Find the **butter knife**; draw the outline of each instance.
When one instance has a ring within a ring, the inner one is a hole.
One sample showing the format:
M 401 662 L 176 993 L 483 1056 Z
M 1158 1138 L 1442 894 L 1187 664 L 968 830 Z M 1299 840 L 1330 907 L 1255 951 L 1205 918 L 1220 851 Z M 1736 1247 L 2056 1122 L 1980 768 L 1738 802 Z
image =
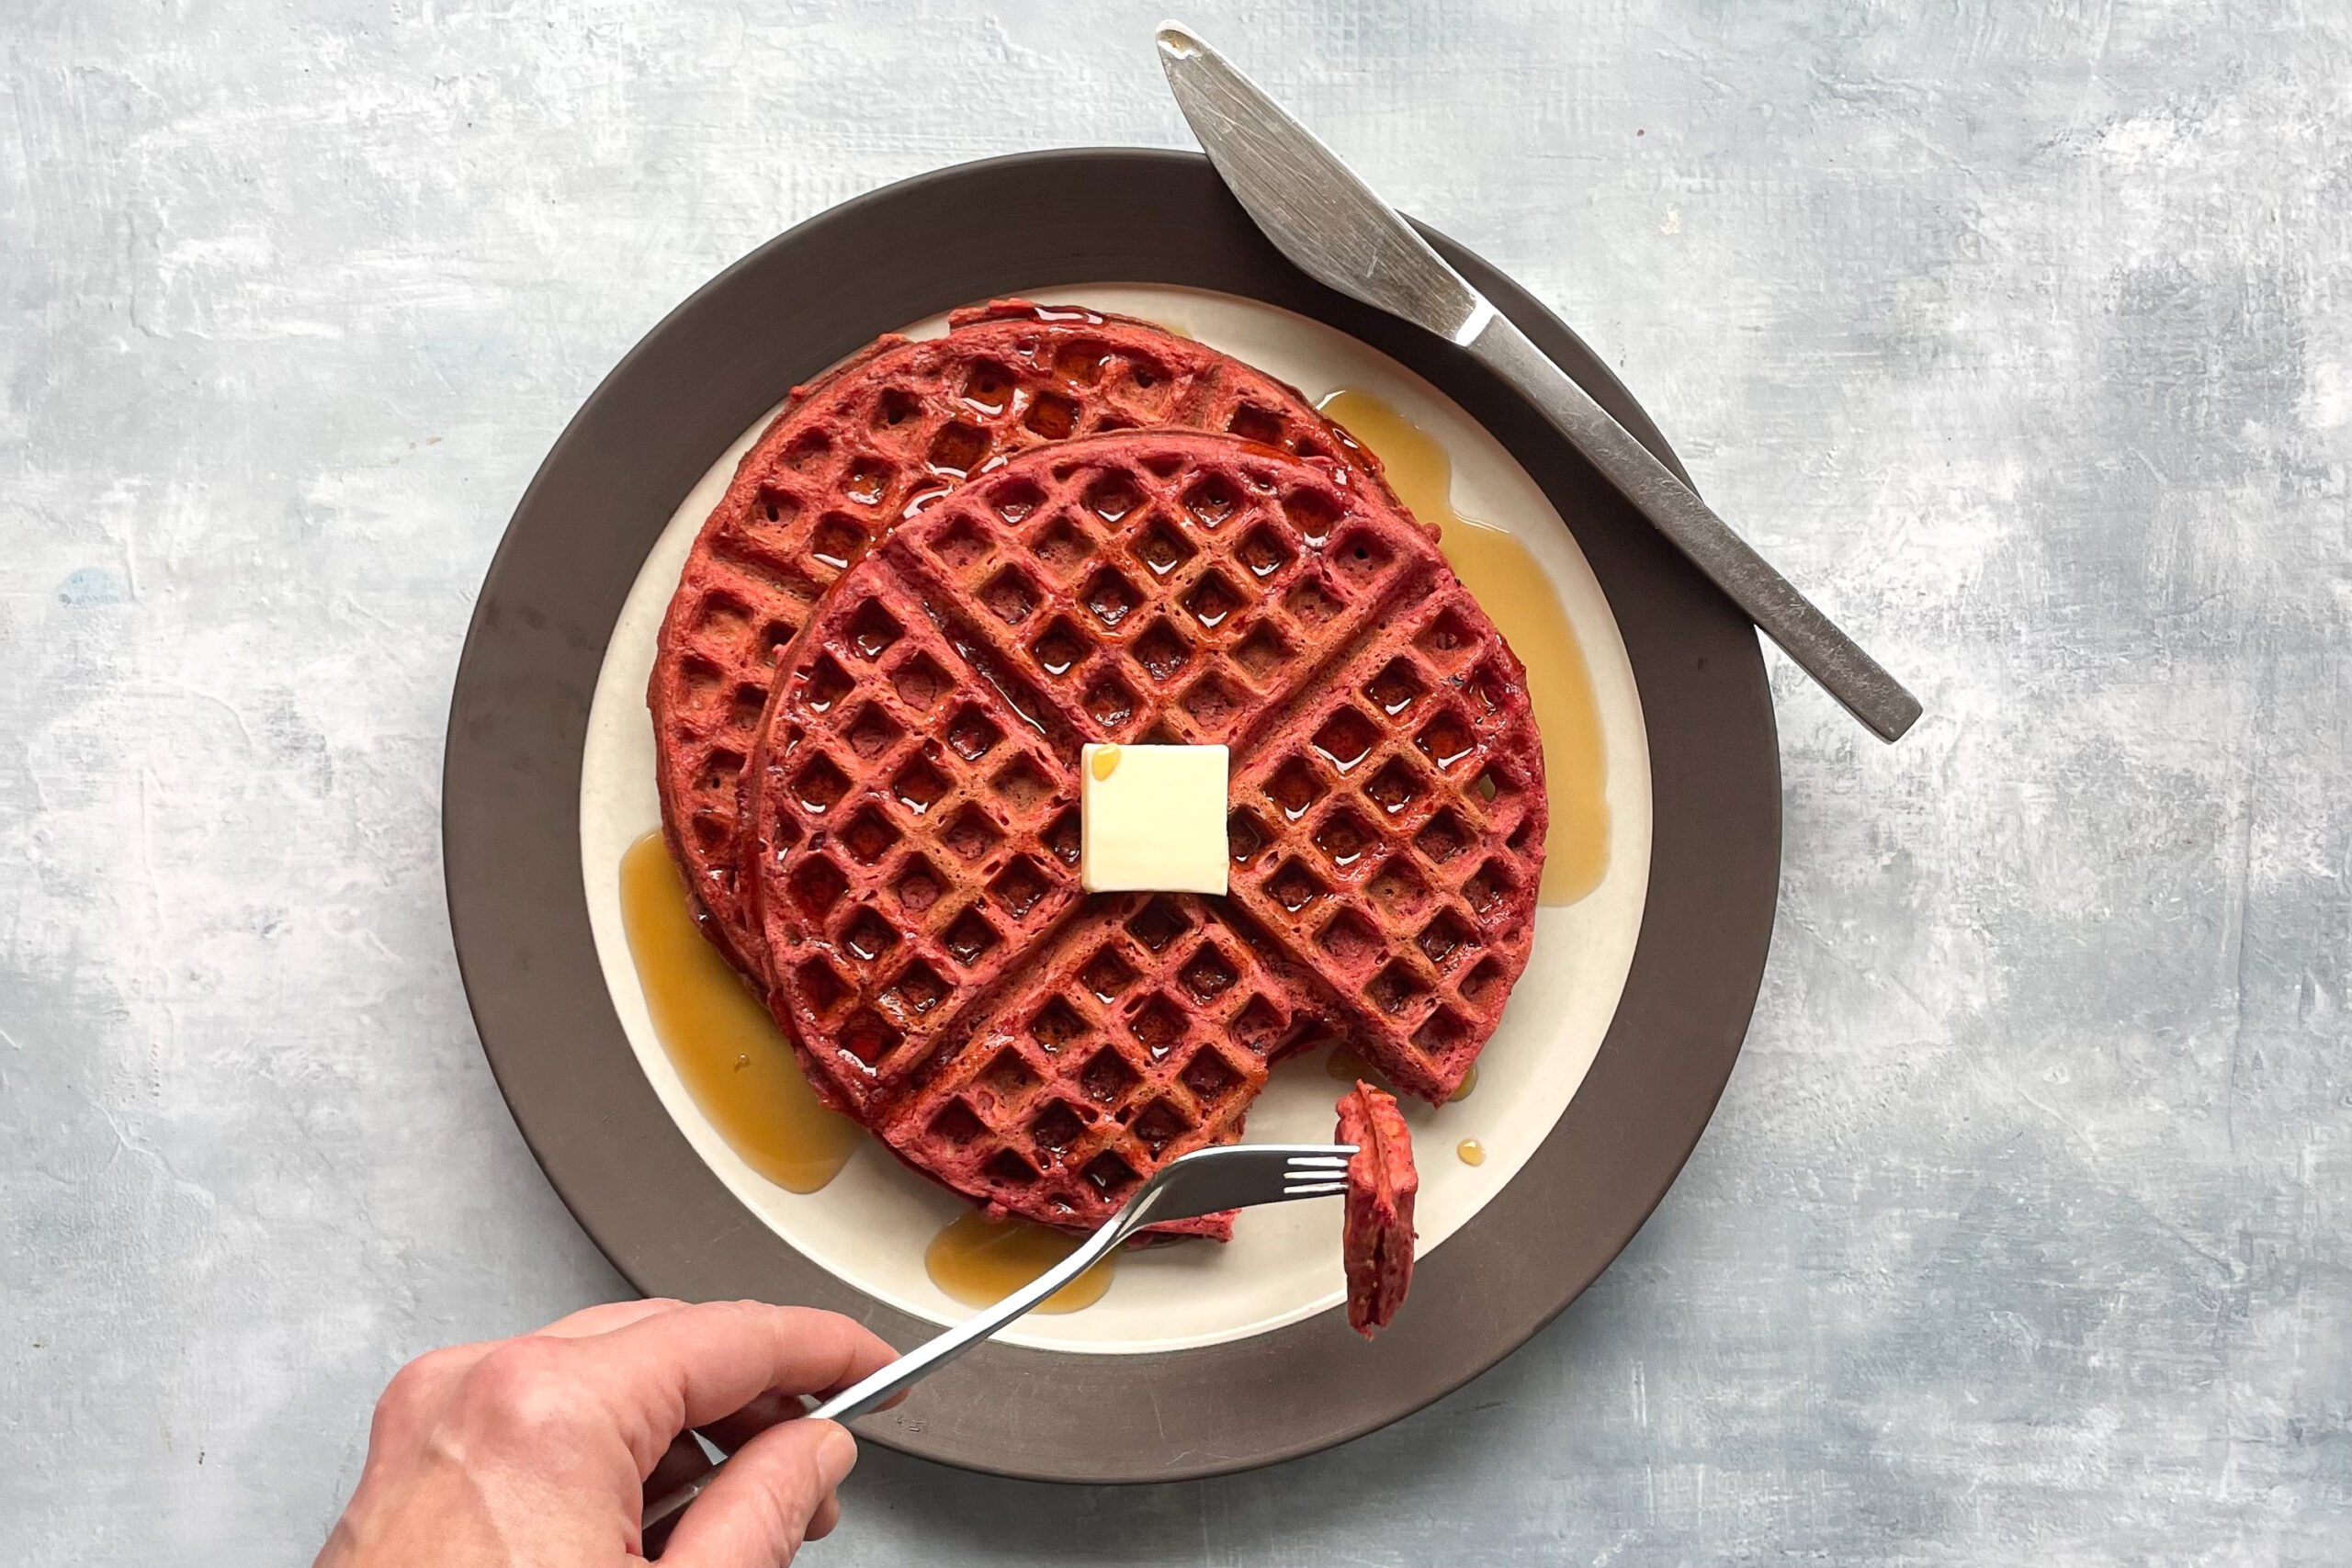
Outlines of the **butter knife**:
M 1159 58 L 1174 96 L 1214 166 L 1250 217 L 1290 261 L 1328 287 L 1448 339 L 1494 371 L 1540 410 L 1627 501 L 1818 683 L 1884 741 L 1905 734 L 1922 712 L 1919 701 L 1762 558 L 1434 250 L 1417 231 L 1315 137 L 1189 28 L 1170 23 L 1156 34 Z

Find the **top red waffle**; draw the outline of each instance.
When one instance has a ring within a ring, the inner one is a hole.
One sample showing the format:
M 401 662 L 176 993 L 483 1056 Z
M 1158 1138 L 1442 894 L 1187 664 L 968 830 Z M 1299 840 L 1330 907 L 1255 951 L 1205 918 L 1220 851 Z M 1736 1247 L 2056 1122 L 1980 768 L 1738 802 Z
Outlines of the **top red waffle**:
M 749 453 L 694 544 L 661 631 L 650 687 L 664 832 L 707 919 L 704 928 L 741 967 L 758 974 L 763 965 L 738 897 L 738 784 L 771 682 L 775 660 L 831 583 L 896 525 L 1009 455 L 1062 438 L 1146 425 L 1216 429 L 1350 469 L 1378 488 L 1378 462 L 1280 383 L 1217 352 L 1134 320 L 1012 301 L 956 313 L 944 338 L 915 342 L 890 336 L 792 398 Z
M 1442 1101 L 1461 1085 L 1526 961 L 1546 817 L 1541 756 L 1520 664 L 1419 527 L 1390 500 L 1346 473 L 1220 435 L 1142 431 L 1073 442 L 1023 455 L 907 524 L 841 580 L 787 652 L 745 784 L 751 898 L 772 968 L 771 1001 L 822 1092 L 875 1129 L 907 1161 L 993 1207 L 1066 1225 L 1096 1225 L 1164 1158 L 1235 1137 L 1272 1059 L 1311 1040 L 1344 1035 L 1404 1090 Z M 1231 747 L 1231 896 L 1082 894 L 1078 876 L 1077 769 L 1085 740 L 1223 743 Z

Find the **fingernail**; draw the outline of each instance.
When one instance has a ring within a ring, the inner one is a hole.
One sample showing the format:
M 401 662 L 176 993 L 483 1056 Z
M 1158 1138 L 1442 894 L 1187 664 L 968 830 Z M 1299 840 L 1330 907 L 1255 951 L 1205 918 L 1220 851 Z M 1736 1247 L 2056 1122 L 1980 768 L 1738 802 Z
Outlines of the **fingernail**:
M 816 1462 L 828 1488 L 836 1485 L 850 1473 L 858 1458 L 855 1441 L 843 1427 L 828 1422 L 823 1424 L 827 1429 L 820 1439 L 816 1456 Z

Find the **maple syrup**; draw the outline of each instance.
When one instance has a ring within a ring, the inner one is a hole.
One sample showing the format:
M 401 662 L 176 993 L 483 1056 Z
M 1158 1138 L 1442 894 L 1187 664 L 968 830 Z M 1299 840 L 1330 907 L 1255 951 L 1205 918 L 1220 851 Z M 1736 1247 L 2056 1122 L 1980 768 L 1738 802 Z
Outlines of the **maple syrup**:
M 1526 548 L 1511 534 L 1458 513 L 1451 502 L 1452 463 L 1442 446 L 1374 394 L 1348 388 L 1325 397 L 1317 408 L 1380 457 L 1390 487 L 1417 518 L 1440 528 L 1440 547 L 1457 574 L 1527 668 L 1529 692 L 1544 751 L 1550 820 L 1539 903 L 1571 905 L 1597 887 L 1607 867 L 1610 827 L 1603 736 L 1589 672 L 1557 593 Z
M 1325 1061 L 1325 1070 L 1332 1079 L 1349 1082 L 1363 1081 L 1392 1094 L 1393 1088 L 1384 1075 L 1362 1056 L 1351 1045 L 1343 1043 L 1334 1045 Z M 1446 1103 L 1455 1103 L 1468 1099 L 1475 1090 L 1478 1080 L 1478 1068 L 1476 1063 Z
M 1073 1253 L 1085 1238 L 1023 1220 L 992 1221 L 978 1212 L 965 1213 L 939 1232 L 926 1249 L 924 1263 L 930 1278 L 944 1292 L 963 1304 L 977 1308 L 991 1305 L 1032 1281 Z M 1045 1314 L 1065 1314 L 1080 1310 L 1100 1300 L 1111 1284 L 1116 1258 L 1114 1252 L 1032 1310 Z
M 825 1187 L 844 1166 L 863 1134 L 856 1123 L 820 1104 L 794 1054 L 763 1006 L 699 930 L 682 878 L 658 830 L 632 843 L 621 864 L 621 897 L 624 929 L 657 1037 L 693 1100 L 727 1144 L 759 1175 L 791 1191 L 807 1194 Z
M 1387 1079 L 1350 1044 L 1341 1043 L 1334 1045 L 1326 1059 L 1325 1071 L 1333 1079 L 1351 1083 L 1363 1080 L 1388 1093 L 1392 1089 Z

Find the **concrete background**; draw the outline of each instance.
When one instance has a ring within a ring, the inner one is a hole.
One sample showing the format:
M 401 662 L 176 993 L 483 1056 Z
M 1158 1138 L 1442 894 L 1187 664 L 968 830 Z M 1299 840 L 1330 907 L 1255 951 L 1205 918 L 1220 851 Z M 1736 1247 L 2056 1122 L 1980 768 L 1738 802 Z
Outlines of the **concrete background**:
M 1920 690 L 1931 715 L 1901 749 L 1880 750 L 1781 662 L 1788 856 L 1773 962 L 1747 1054 L 1690 1171 L 1616 1269 L 1527 1350 L 1431 1412 L 1337 1453 L 1227 1482 L 1115 1492 L 1005 1485 L 869 1451 L 823 1562 L 2305 1563 L 2352 1556 L 2352 1057 L 2347 1057 L 2352 381 L 2352 18 L 2293 3 L 1531 3 L 1186 10 L 1393 196 L 1523 278 L 1618 365 L 1721 505 Z M 581 398 L 675 299 L 779 228 L 880 183 L 978 155 L 1066 143 L 1187 144 L 1147 48 L 1161 5 L 237 5 L 17 0 L 0 41 L 0 1517 L 27 1561 L 305 1561 L 356 1474 L 369 1401 L 393 1366 L 435 1343 L 513 1332 L 620 1289 L 545 1187 L 492 1089 L 462 1002 L 442 913 L 435 812 L 444 708 L 471 598 L 513 501 Z

